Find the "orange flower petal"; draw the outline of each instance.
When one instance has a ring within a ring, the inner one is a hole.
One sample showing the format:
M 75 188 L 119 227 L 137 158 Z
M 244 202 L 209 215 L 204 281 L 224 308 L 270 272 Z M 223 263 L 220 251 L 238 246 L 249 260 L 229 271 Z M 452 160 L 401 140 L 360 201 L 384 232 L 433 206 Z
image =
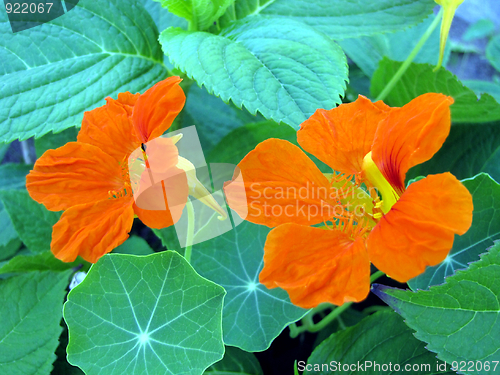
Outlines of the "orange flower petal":
M 465 233 L 471 225 L 473 208 L 472 197 L 466 188 L 450 173 L 445 173 L 438 175 L 432 175 L 411 184 L 401 198 L 379 222 L 369 235 L 367 242 L 368 251 L 372 262 L 376 267 L 398 281 L 404 282 L 424 272 L 426 266 L 433 266 L 444 260 L 452 247 L 455 233 L 461 235 Z
M 442 94 L 428 93 L 416 98 L 403 107 L 391 111 L 387 121 L 381 122 L 376 132 L 372 150 L 372 159 L 390 184 L 401 194 L 404 190 L 404 183 L 406 172 L 413 166 L 428 160 L 440 149 L 450 131 L 450 111 L 449 106 L 453 103 L 453 99 Z
M 132 118 L 136 133 L 141 143 L 144 143 L 163 134 L 170 126 L 177 115 L 182 109 L 185 103 L 185 95 L 179 84 L 182 80 L 178 77 L 170 77 L 153 86 L 140 96 L 134 107 Z
M 266 225 L 270 227 L 285 223 L 292 222 L 299 224 L 317 224 L 331 217 L 336 202 L 328 197 L 332 190 L 328 180 L 300 148 L 284 140 L 270 139 L 261 143 L 244 158 L 238 165 L 239 171 L 235 171 L 235 175 L 230 183 L 226 183 L 224 188 L 229 206 L 243 218 L 253 223 Z
M 134 149 L 140 146 L 140 142 L 136 136 L 127 108 L 130 112 L 133 108 L 107 97 L 107 104 L 91 111 L 85 112 L 83 117 L 82 126 L 77 138 L 78 142 L 88 143 L 98 147 L 103 151 L 115 158 L 118 162 L 122 162 L 126 156 L 130 154 Z M 119 94 L 119 98 L 126 102 L 131 102 L 133 97 L 131 93 L 130 95 Z
M 111 190 L 120 191 L 123 187 L 122 171 L 116 160 L 97 147 L 86 143 L 71 142 L 55 150 L 48 150 L 37 160 L 32 171 L 28 174 L 26 186 L 31 197 L 36 201 L 45 205 L 47 209 L 54 211 L 60 211 L 76 205 L 89 203 L 107 199 Z
M 374 103 L 360 95 L 355 102 L 344 104 L 331 110 L 318 109 L 310 118 L 303 123 L 297 134 L 298 142 L 303 149 L 312 154 L 335 170 L 347 174 L 356 174 L 362 171 L 363 157 L 371 150 L 372 144 L 377 126 L 381 120 L 384 120 L 392 109 L 381 102 Z
M 125 198 L 108 199 L 97 202 L 75 206 L 64 212 L 60 219 L 53 227 L 51 250 L 57 258 L 65 262 L 73 262 L 79 254 L 86 261 L 94 263 L 102 256 L 111 251 L 126 240 L 133 223 L 132 199 Z
M 140 95 L 139 93 L 133 94 L 129 92 L 125 92 L 123 93 L 119 93 L 116 102 L 122 105 L 122 107 L 126 110 L 128 115 L 132 116 L 134 106 L 135 106 Z M 108 98 L 106 98 L 107 102 L 108 100 L 112 100 L 114 99 Z
M 358 302 L 366 298 L 369 292 L 370 282 L 370 264 L 363 239 L 359 238 L 355 241 L 351 240 L 345 233 L 337 230 L 330 230 L 293 224 L 284 224 L 272 230 L 267 237 L 264 252 L 264 267 L 260 274 L 259 281 L 269 288 L 280 287 L 288 291 L 292 303 L 305 308 L 312 308 L 323 302 L 329 302 L 339 306 L 348 301 Z

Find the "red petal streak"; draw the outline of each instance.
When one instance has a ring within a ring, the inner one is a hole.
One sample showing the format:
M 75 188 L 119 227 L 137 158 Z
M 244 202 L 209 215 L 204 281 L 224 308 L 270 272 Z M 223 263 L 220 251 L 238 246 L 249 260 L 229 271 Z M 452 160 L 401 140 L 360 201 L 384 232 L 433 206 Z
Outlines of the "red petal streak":
M 450 111 L 449 107 L 453 102 L 453 98 L 440 94 L 429 93 L 419 96 L 403 107 L 392 111 L 386 121 L 380 123 L 376 133 L 372 151 L 372 159 L 389 182 L 400 195 L 404 190 L 404 183 L 406 172 L 413 166 L 428 160 L 439 150 L 449 133 L 450 129 Z

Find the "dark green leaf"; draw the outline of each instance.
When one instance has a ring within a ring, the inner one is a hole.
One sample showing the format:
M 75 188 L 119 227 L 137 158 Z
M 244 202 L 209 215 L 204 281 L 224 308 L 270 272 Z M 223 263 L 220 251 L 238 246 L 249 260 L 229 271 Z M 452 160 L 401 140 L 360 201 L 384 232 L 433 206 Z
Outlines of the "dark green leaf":
M 497 242 L 479 261 L 472 263 L 466 271 L 459 271 L 454 275 L 447 278 L 445 284 L 431 287 L 429 291 L 422 291 L 414 292 L 378 285 L 374 287 L 375 293 L 404 317 L 407 325 L 416 330 L 415 336 L 419 339 L 428 343 L 427 349 L 438 354 L 438 358 L 449 363 L 456 361 L 481 361 L 483 366 L 489 360 L 491 365 L 489 369 L 478 371 L 474 365 L 471 372 L 468 366 L 459 372 L 467 374 L 495 374 L 493 361 L 499 361 L 500 335 L 500 285 L 497 280 L 500 273 L 500 243 Z
M 296 21 L 285 19 L 254 19 L 247 22 L 238 23 L 216 35 L 203 32 L 190 32 L 177 28 L 170 28 L 161 33 L 160 40 L 164 51 L 175 66 L 226 102 L 232 100 L 237 107 L 245 106 L 252 114 L 259 112 L 267 118 L 278 122 L 282 121 L 296 128 L 319 108 L 331 109 L 340 103 L 340 96 L 344 93 L 347 76 L 346 58 L 339 46 L 324 35 L 308 26 Z
M 339 374 L 343 373 L 356 374 L 389 374 L 403 372 L 414 374 L 454 374 L 443 362 L 437 361 L 434 354 L 426 350 L 423 343 L 415 339 L 413 330 L 409 328 L 397 314 L 390 312 L 378 312 L 366 318 L 354 326 L 333 334 L 314 350 L 307 362 L 307 368 L 304 361 L 298 363 L 298 370 L 306 370 L 303 375 L 320 374 Z
M 0 190 L 21 189 L 25 187 L 26 183 L 26 176 L 32 168 L 32 166 L 23 164 L 11 163 L 0 165 Z
M 287 325 L 301 318 L 307 311 L 290 303 L 287 293 L 283 290 L 278 288 L 269 290 L 259 282 L 259 274 L 263 266 L 263 250 L 266 237 L 270 229 L 266 227 L 239 220 L 240 224 L 233 230 L 211 240 L 199 243 L 193 246 L 192 262 L 195 269 L 203 276 L 217 283 L 225 288 L 227 292 L 224 305 L 223 316 L 223 323 L 224 341 L 227 345 L 236 346 L 247 351 L 261 351 L 267 349 L 271 343 Z
M 16 138 L 26 139 L 32 136 L 39 137 L 51 131 L 58 132 L 81 123 L 83 112 L 105 104 L 104 98 L 108 96 L 116 97 L 119 92 L 126 91 L 134 92 L 142 91 L 167 76 L 167 71 L 162 61 L 163 55 L 157 41 L 158 33 L 153 21 L 142 5 L 132 0 L 117 0 L 105 1 L 81 0 L 70 12 L 36 28 L 12 34 L 5 11 L 0 13 L 0 56 L 2 63 L 0 70 L 0 140 L 7 143 Z
M 49 133 L 40 138 L 35 139 L 35 146 L 36 154 L 38 158 L 46 151 L 50 149 L 56 149 L 63 146 L 67 143 L 76 141 L 79 130 L 75 127 L 71 127 L 57 134 Z
M 422 289 L 428 289 L 431 285 L 435 285 L 444 283 L 446 277 L 454 274 L 457 270 L 467 268 L 469 263 L 477 261 L 486 248 L 491 245 L 493 241 L 500 238 L 500 185 L 493 180 L 486 174 L 481 174 L 471 179 L 462 181 L 472 195 L 474 208 L 472 225 L 468 232 L 461 236 L 455 236 L 455 241 L 448 257 L 441 263 L 433 267 L 428 267 L 424 273 L 409 281 L 408 284 L 413 290 Z
M 224 358 L 220 361 L 211 366 L 205 371 L 204 375 L 263 375 L 261 367 L 256 357 L 251 353 L 246 352 L 234 347 L 226 346 L 225 351 Z
M 32 252 L 37 253 L 50 250 L 50 246 L 52 234 L 52 227 L 60 218 L 60 212 L 53 212 L 49 211 L 42 205 L 36 202 L 31 198 L 26 190 L 10 190 L 0 192 L 0 197 L 19 237 Z
M 8 375 L 49 375 L 52 369 L 52 364 L 56 358 L 54 354 L 62 328 L 60 324 L 62 313 L 62 305 L 66 287 L 68 286 L 70 271 L 62 273 L 46 272 L 35 272 L 0 280 L 0 316 L 2 317 L 0 325 L 0 373 Z
M 73 262 L 67 263 L 58 260 L 49 250 L 35 255 L 18 255 L 13 258 L 0 267 L 0 274 L 29 272 L 34 271 L 64 271 L 78 266 L 87 262 L 79 258 Z
M 146 240 L 141 237 L 137 236 L 131 236 L 122 244 L 113 250 L 114 253 L 128 254 L 133 255 L 141 255 L 141 256 L 154 254 L 154 252 L 148 244 Z
M 451 107 L 452 119 L 453 123 L 478 123 L 500 120 L 500 106 L 490 94 L 483 94 L 479 100 L 473 91 L 466 87 L 451 73 L 443 68 L 433 73 L 434 66 L 427 64 L 420 64 L 412 63 L 392 90 L 383 101 L 392 106 L 401 107 L 420 95 L 430 92 L 436 92 L 451 96 L 455 101 Z M 371 96 L 376 97 L 384 88 L 402 63 L 383 58 L 380 63 L 379 67 L 372 77 Z
M 225 292 L 220 286 L 200 277 L 184 259 L 175 252 L 168 251 L 142 257 L 119 254 L 109 254 L 102 257 L 91 269 L 83 282 L 72 290 L 64 307 L 64 316 L 69 330 L 68 361 L 84 370 L 87 375 L 100 374 L 112 375 L 155 374 L 202 374 L 206 368 L 223 357 L 224 350 L 221 323 L 222 303 Z
M 452 126 L 448 137 L 439 151 L 428 161 L 412 168 L 406 176 L 410 179 L 417 176 L 424 175 L 441 173 L 449 171 L 460 179 L 470 178 L 482 172 L 490 174 L 495 180 L 500 181 L 500 122 L 479 125 L 475 124 Z

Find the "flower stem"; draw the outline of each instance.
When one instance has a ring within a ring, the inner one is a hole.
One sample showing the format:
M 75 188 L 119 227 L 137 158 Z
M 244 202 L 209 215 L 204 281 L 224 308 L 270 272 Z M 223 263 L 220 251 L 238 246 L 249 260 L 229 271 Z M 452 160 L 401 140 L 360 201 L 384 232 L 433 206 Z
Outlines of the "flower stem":
M 190 263 L 191 261 L 192 248 L 194 236 L 195 216 L 194 209 L 192 204 L 189 198 L 188 199 L 186 205 L 188 217 L 187 233 L 185 253 L 184 256 L 186 260 Z
M 375 100 L 375 101 L 384 100 L 394 87 L 406 71 L 430 36 L 438 25 L 442 17 L 443 10 L 441 9 L 430 26 L 422 36 L 417 44 L 403 63 L 385 87 Z
M 347 302 L 342 305 L 337 307 L 332 311 L 318 323 L 314 323 L 313 320 L 314 315 L 322 312 L 333 305 L 327 304 L 322 304 L 310 310 L 301 320 L 302 325 L 298 327 L 295 323 L 289 324 L 290 333 L 290 337 L 294 338 L 303 332 L 307 331 L 312 332 L 318 332 L 324 328 L 334 320 L 338 318 L 340 326 L 345 328 L 345 325 L 340 317 L 342 313 L 350 307 L 354 302 Z M 386 274 L 381 271 L 377 271 L 370 276 L 370 284 Z

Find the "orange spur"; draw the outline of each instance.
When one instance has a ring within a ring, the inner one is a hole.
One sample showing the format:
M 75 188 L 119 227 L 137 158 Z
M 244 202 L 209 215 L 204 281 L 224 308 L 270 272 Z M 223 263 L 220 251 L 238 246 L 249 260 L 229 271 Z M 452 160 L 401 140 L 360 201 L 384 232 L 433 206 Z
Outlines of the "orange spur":
M 164 133 L 184 106 L 186 96 L 179 85 L 181 78 L 171 77 L 158 83 L 142 94 L 120 93 L 117 100 L 108 97 L 104 106 L 84 113 L 82 125 L 76 142 L 71 142 L 57 149 L 46 151 L 36 162 L 33 169 L 27 177 L 27 188 L 31 197 L 51 211 L 65 211 L 53 228 L 51 250 L 58 259 L 67 262 L 73 261 L 79 255 L 89 262 L 94 262 L 127 239 L 135 214 L 146 225 L 156 229 L 172 225 L 179 219 L 188 196 L 188 181 L 185 171 L 177 166 L 179 157 L 174 138 L 158 138 L 155 143 L 150 142 Z M 139 206 L 134 199 L 132 181 L 142 181 L 144 176 L 152 173 L 161 179 L 161 183 L 149 187 L 150 191 L 140 196 L 145 202 Z M 153 173 L 148 165 L 148 157 L 144 151 L 138 160 L 128 160 L 136 149 L 148 149 L 148 141 L 154 154 L 161 152 L 161 166 Z M 130 176 L 129 163 L 142 165 L 138 176 Z M 148 201 L 161 201 L 160 207 L 148 206 Z
M 370 285 L 370 263 L 399 282 L 405 282 L 423 272 L 426 266 L 435 265 L 444 260 L 452 246 L 455 234 L 464 234 L 471 225 L 473 207 L 471 193 L 450 173 L 427 176 L 405 187 L 405 177 L 408 169 L 429 159 L 440 149 L 450 130 L 450 109 L 453 99 L 441 94 L 430 93 L 420 96 L 401 108 L 391 108 L 380 101 L 375 103 L 362 96 L 354 102 L 329 110 L 319 109 L 302 124 L 297 136 L 300 146 L 333 169 L 334 173 L 324 175 L 300 148 L 284 140 L 270 139 L 261 143 L 238 164 L 239 170 L 225 187 L 228 204 L 241 216 L 253 223 L 275 227 L 268 235 L 264 250 L 264 267 L 260 274 L 260 282 L 269 288 L 280 287 L 287 291 L 293 303 L 304 308 L 314 307 L 323 302 L 341 305 L 348 301 L 359 302 L 368 296 Z

